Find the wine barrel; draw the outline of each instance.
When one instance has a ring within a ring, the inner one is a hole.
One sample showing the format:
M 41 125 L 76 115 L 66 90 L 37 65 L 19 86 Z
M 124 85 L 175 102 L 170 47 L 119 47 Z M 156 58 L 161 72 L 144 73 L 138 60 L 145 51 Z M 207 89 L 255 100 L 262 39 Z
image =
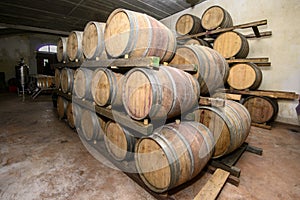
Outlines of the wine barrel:
M 60 37 L 57 43 L 57 58 L 58 62 L 63 62 L 68 60 L 67 51 L 67 47 L 68 37 Z
M 91 85 L 93 73 L 93 71 L 87 68 L 85 68 L 81 67 L 77 69 L 74 76 L 74 93 L 75 93 L 77 97 L 81 98 L 90 99 L 92 98 L 91 91 Z
M 158 70 L 143 68 L 134 68 L 129 71 L 124 78 L 123 91 L 123 103 L 126 111 L 133 119 L 140 120 L 149 117 L 152 119 L 169 117 L 168 118 L 174 117 L 191 109 L 197 102 L 200 94 L 199 85 L 195 79 L 190 74 L 178 69 L 170 67 L 160 66 Z
M 83 52 L 86 58 L 89 59 L 93 59 L 100 58 L 104 59 L 107 58 L 105 50 L 104 35 L 105 23 L 96 22 L 94 21 L 90 21 L 92 22 L 88 22 L 84 29 L 82 43 Z
M 60 96 L 58 96 L 57 101 L 57 111 L 59 118 L 60 119 L 61 119 L 65 118 L 66 114 L 67 107 L 68 101 L 64 98 Z
M 55 84 L 57 89 L 60 88 L 61 78 L 61 70 L 59 68 L 55 68 Z
M 198 17 L 194 15 L 188 14 L 183 14 L 183 15 L 179 17 L 176 23 L 176 32 L 180 35 L 195 34 L 201 32 L 203 32 L 203 29 L 201 25 L 201 19 Z
M 75 123 L 73 111 L 73 104 L 70 100 L 70 102 L 68 102 L 66 110 L 67 121 L 69 126 L 72 128 L 75 128 Z
M 106 51 L 109 56 L 113 58 L 117 58 L 123 56 L 127 54 L 131 57 L 136 57 L 155 56 L 160 57 L 162 62 L 167 62 L 171 60 L 176 50 L 176 39 L 172 31 L 160 22 L 153 18 L 145 14 L 140 13 L 123 9 L 117 9 L 111 13 L 107 20 L 106 25 L 104 36 L 105 40 Z
M 250 96 L 243 101 L 243 105 L 246 107 L 250 114 L 253 123 L 266 123 L 274 121 L 278 113 L 278 103 L 276 99 L 274 99 L 267 97 Z
M 71 94 L 73 89 L 74 75 L 74 70 L 69 68 L 63 68 L 61 71 L 61 88 L 63 93 L 66 93 L 71 92 Z
M 230 153 L 236 149 L 241 146 L 246 139 L 250 131 L 251 122 L 251 118 L 246 108 L 242 105 L 236 102 L 230 100 L 226 100 L 224 108 L 219 107 L 201 106 L 194 111 L 195 117 L 195 121 L 199 122 L 203 124 L 210 129 L 214 136 L 216 142 L 213 157 L 216 158 Z
M 197 64 L 197 72 L 192 74 L 198 81 L 200 85 L 200 90 L 202 94 L 214 93 L 215 89 L 223 86 L 227 79 L 228 75 L 229 68 L 227 63 L 223 57 L 218 53 L 212 49 L 203 46 L 195 45 L 187 45 L 183 46 L 179 46 L 177 50 L 176 54 L 170 63 L 170 66 L 174 65 L 183 64 Z
M 67 46 L 67 54 L 70 61 L 82 60 L 83 56 L 82 45 L 82 40 L 83 32 L 77 31 L 72 31 L 68 37 Z
M 262 81 L 262 73 L 260 69 L 253 63 L 240 63 L 233 65 L 230 69 L 228 79 L 227 81 L 230 87 L 234 89 L 240 90 L 249 89 L 253 90 L 257 89 L 260 85 Z
M 204 29 L 209 30 L 213 30 L 219 28 L 225 28 L 233 26 L 233 24 L 232 19 L 230 15 L 226 10 L 219 6 L 212 6 L 205 10 L 201 18 L 201 24 Z
M 240 58 L 246 58 L 249 52 L 249 45 L 247 39 L 240 33 L 232 31 L 228 31 L 230 32 L 226 32 L 219 35 L 214 42 L 213 49 L 217 51 L 225 58 L 233 58 L 231 57 Z
M 183 40 L 182 42 L 178 42 L 183 44 L 181 45 L 197 45 L 211 47 L 211 45 L 206 41 L 202 39 L 198 38 L 189 38 L 191 39 Z
M 81 128 L 84 138 L 88 141 L 99 140 L 103 139 L 104 133 L 103 129 L 101 127 L 100 119 L 101 120 L 103 119 L 99 118 L 95 112 L 96 111 L 91 111 L 86 109 L 82 111 L 81 116 Z
M 135 157 L 136 167 L 142 180 L 152 191 L 161 193 L 171 189 L 195 177 L 205 166 L 211 157 L 212 156 L 214 139 L 208 128 L 201 124 L 196 122 L 182 122 L 179 124 L 173 123 L 165 125 L 155 130 L 152 135 L 140 139 L 137 143 Z
M 80 131 L 81 125 L 81 119 L 82 109 L 78 104 L 74 103 L 72 103 L 72 112 L 73 116 L 71 116 L 73 117 L 69 116 L 70 120 L 67 120 L 72 122 L 72 118 L 73 118 L 74 124 L 74 128 L 79 129 Z
M 111 121 L 110 121 L 106 124 L 104 140 L 106 148 L 109 153 L 115 160 L 120 161 L 126 160 L 127 161 L 131 160 L 133 158 L 133 154 L 135 146 L 135 142 L 136 140 L 132 134 L 127 130 L 121 127 L 118 123 Z
M 123 75 L 119 73 L 116 73 L 109 69 L 105 68 L 98 68 L 93 74 L 91 88 L 92 95 L 95 102 L 97 104 L 101 106 L 105 106 L 109 105 L 118 106 L 122 105 L 122 93 Z

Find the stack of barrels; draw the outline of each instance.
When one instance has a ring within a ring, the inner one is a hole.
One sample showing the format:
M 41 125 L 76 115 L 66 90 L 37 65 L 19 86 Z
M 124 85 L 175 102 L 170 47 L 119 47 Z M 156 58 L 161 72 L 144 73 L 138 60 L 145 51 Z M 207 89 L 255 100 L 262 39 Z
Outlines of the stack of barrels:
M 193 63 L 198 65 L 198 71 L 192 75 L 197 78 L 200 71 L 206 68 L 207 63 L 197 61 L 199 60 L 203 60 L 203 54 L 197 53 L 199 57 L 195 59 L 195 57 L 192 52 L 198 52 L 194 49 L 199 49 L 199 46 L 206 46 L 212 48 L 220 54 L 224 59 L 243 59 L 247 57 L 249 53 L 249 45 L 246 37 L 241 33 L 234 31 L 230 31 L 210 36 L 213 38 L 206 38 L 206 36 L 189 38 L 191 39 L 178 40 L 177 43 L 184 46 L 179 46 L 175 57 L 171 63 L 176 64 L 188 64 Z M 178 36 L 180 36 L 197 34 L 206 31 L 210 31 L 222 28 L 232 27 L 233 23 L 231 16 L 225 9 L 219 6 L 212 6 L 204 11 L 201 18 L 190 14 L 184 14 L 178 18 L 175 28 Z M 232 64 L 226 73 L 218 73 L 225 79 L 225 83 L 232 89 L 239 90 L 254 90 L 258 89 L 262 81 L 262 71 L 256 64 L 249 62 L 242 62 L 238 63 Z M 276 100 L 268 97 L 253 96 L 249 96 L 241 101 L 248 110 L 254 123 L 265 123 L 273 121 L 276 117 L 278 110 L 278 104 Z M 212 93 L 215 89 L 210 87 L 208 91 L 204 86 L 202 92 L 202 96 L 206 92 Z M 209 82 L 205 77 L 204 82 Z M 213 81 L 215 79 L 211 78 L 209 80 Z M 206 42 L 205 39 L 211 39 Z M 221 81 L 217 82 L 221 85 Z M 191 45 L 195 45 L 192 48 Z
M 104 108 L 124 112 L 135 121 L 147 121 L 154 124 L 155 129 L 152 134 L 143 137 L 138 133 L 118 122 L 100 115 L 93 110 L 89 110 L 75 103 L 67 102 L 63 97 L 59 97 L 57 109 L 61 118 L 65 116 L 70 120 L 69 124 L 76 128 L 81 138 L 93 145 L 104 143 L 109 156 L 116 161 L 134 161 L 136 170 L 145 184 L 152 190 L 159 193 L 169 190 L 186 182 L 198 175 L 210 159 L 226 155 L 240 146 L 246 139 L 249 133 L 250 125 L 250 115 L 242 105 L 228 100 L 224 108 L 198 107 L 198 102 L 201 94 L 209 94 L 223 85 L 228 75 L 228 66 L 225 60 L 216 50 L 203 46 L 187 46 L 177 47 L 175 36 L 172 31 L 155 19 L 144 14 L 122 9 L 117 9 L 111 13 L 106 23 L 89 22 L 82 33 L 73 31 L 68 38 L 59 40 L 62 61 L 74 61 L 83 59 L 94 60 L 118 59 L 127 55 L 131 58 L 139 58 L 149 56 L 155 56 L 160 58 L 161 62 L 169 62 L 168 66 L 161 65 L 158 70 L 145 67 L 134 67 L 127 71 L 120 70 L 109 67 L 81 67 L 75 70 L 69 68 L 57 69 L 56 77 L 57 85 L 63 93 L 71 94 L 76 100 L 87 101 Z M 161 125 L 155 127 L 154 122 L 178 119 L 182 115 L 193 112 L 197 116 L 194 121 L 178 121 Z M 190 74 L 173 66 L 181 64 L 197 64 L 198 69 L 196 74 Z

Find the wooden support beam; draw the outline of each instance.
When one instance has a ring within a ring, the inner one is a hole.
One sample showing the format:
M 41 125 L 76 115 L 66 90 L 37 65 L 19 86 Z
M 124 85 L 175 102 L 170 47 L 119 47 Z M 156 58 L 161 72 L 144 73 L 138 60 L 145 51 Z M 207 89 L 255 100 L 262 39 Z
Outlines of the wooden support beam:
M 257 26 L 252 26 L 252 29 L 256 37 L 259 37 L 257 38 L 261 37 L 260 33 Z
M 225 105 L 225 100 L 223 99 L 217 98 L 201 97 L 200 96 L 199 105 L 209 106 L 218 107 L 224 107 Z
M 197 195 L 195 196 L 194 200 L 215 200 L 223 187 L 225 184 L 230 174 L 230 173 L 221 169 L 217 169 L 212 176 L 207 182 Z
M 257 90 L 253 91 L 245 90 L 238 90 L 228 89 L 222 90 L 222 89 L 218 91 L 221 92 L 223 92 L 235 94 L 249 95 L 258 96 L 266 96 L 272 98 L 280 99 L 295 100 L 299 99 L 299 94 L 297 94 L 294 92 L 281 91 L 263 90 Z
M 270 130 L 273 128 L 269 125 L 264 124 L 260 124 L 252 122 L 251 125 L 257 127 L 269 130 Z
M 178 69 L 180 69 L 187 72 L 193 73 L 197 73 L 198 69 L 198 66 L 195 64 L 173 64 L 168 66 L 174 67 Z
M 222 28 L 210 31 L 203 32 L 191 35 L 188 35 L 177 37 L 177 40 L 182 40 L 190 38 L 194 38 L 209 35 L 216 34 L 225 32 L 234 30 L 235 29 L 242 29 L 249 28 L 254 26 L 258 26 L 265 25 L 267 24 L 267 20 L 259 20 L 261 21 L 257 21 L 243 24 L 237 25 L 227 28 Z
M 260 37 L 267 37 L 272 35 L 272 31 L 264 31 L 266 32 L 262 32 L 258 33 L 260 34 Z M 252 38 L 256 38 L 258 37 L 254 34 L 249 34 L 244 36 L 249 39 Z
M 114 66 L 118 68 L 138 67 L 148 67 L 159 68 L 160 62 L 160 58 L 158 57 L 145 57 L 143 58 L 121 58 L 115 59 L 101 60 L 95 61 L 97 60 L 88 60 L 84 62 L 81 66 L 84 67 L 94 68 L 101 67 L 105 67 Z
M 251 62 L 255 64 L 260 67 L 272 66 L 271 65 L 270 61 L 269 63 L 269 58 L 246 58 L 242 59 L 230 59 L 226 60 L 228 64 L 240 63 L 244 63 Z

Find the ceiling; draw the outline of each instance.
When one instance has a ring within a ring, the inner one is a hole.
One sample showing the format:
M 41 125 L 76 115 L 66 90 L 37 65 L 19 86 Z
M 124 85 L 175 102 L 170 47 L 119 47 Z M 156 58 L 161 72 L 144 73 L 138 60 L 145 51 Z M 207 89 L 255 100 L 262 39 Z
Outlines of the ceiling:
M 83 30 L 85 25 L 89 21 L 94 21 L 105 22 L 112 11 L 117 8 L 123 8 L 148 14 L 159 20 L 190 7 L 205 0 L 111 0 L 113 1 L 107 0 L 0 0 L 0 34 L 5 34 L 14 33 L 22 31 L 41 32 L 60 35 L 66 35 L 73 30 Z

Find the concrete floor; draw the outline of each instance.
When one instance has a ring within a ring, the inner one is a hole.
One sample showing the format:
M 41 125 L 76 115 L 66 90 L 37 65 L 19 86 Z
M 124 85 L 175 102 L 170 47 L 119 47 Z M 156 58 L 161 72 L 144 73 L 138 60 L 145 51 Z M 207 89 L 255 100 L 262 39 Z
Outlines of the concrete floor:
M 21 97 L 11 94 L 0 94 L 0 199 L 85 199 L 155 199 L 151 195 L 130 179 L 122 172 L 109 168 L 98 161 L 88 153 L 75 132 L 69 128 L 65 122 L 58 120 L 56 111 L 53 107 L 50 96 L 46 97 L 40 96 L 37 100 L 33 101 L 28 98 L 23 103 Z M 227 199 L 270 199 L 275 200 L 300 199 L 300 128 L 275 123 L 273 130 L 266 130 L 252 126 L 250 135 L 247 140 L 251 145 L 263 148 L 263 157 L 248 152 L 244 153 L 237 165 L 241 170 L 240 185 L 236 187 L 227 183 L 218 198 L 222 200 Z M 174 199 L 193 199 L 211 175 L 206 172 L 203 177 L 192 185 L 173 195 Z

